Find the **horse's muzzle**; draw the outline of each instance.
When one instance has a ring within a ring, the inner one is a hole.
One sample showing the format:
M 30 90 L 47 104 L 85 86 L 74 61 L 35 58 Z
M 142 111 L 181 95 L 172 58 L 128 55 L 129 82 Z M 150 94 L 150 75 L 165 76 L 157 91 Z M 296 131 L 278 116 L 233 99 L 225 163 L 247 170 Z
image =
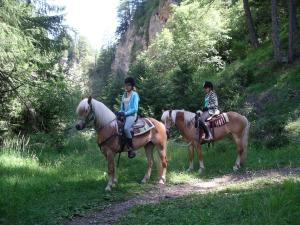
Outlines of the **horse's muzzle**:
M 75 128 L 78 130 L 83 130 L 85 127 L 85 123 L 79 122 L 75 125 Z

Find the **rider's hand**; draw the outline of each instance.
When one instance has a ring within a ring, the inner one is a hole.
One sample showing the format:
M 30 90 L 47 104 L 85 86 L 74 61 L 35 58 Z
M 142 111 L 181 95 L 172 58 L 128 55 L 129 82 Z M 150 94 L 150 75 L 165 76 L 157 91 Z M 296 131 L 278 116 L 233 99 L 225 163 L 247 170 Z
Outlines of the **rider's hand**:
M 118 112 L 116 113 L 117 119 L 120 119 L 125 117 L 125 113 L 123 112 Z

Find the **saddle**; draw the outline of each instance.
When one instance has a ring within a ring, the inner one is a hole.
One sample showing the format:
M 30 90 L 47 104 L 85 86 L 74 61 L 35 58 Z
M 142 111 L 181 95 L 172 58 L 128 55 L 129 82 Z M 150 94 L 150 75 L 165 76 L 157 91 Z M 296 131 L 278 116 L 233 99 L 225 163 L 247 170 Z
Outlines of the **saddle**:
M 154 128 L 154 124 L 147 118 L 138 118 L 132 126 L 131 131 L 132 135 L 134 136 L 138 136 L 143 134 L 149 131 Z M 124 131 L 125 119 L 120 119 L 122 120 L 118 120 L 118 128 L 120 136 L 124 136 Z
M 223 126 L 224 125 L 229 122 L 229 119 L 227 113 L 223 113 L 219 114 L 215 114 L 210 117 L 206 120 L 205 124 L 210 131 L 214 139 L 214 128 Z M 201 129 L 199 125 L 198 125 L 194 127 L 198 128 L 199 136 L 199 140 L 204 139 L 205 135 L 205 134 L 202 129 Z M 200 118 L 199 114 L 197 115 L 196 113 L 195 122 L 195 126 L 198 122 L 198 121 Z
M 207 124 L 210 128 L 219 127 L 220 127 L 224 125 L 229 122 L 229 119 L 227 113 L 222 113 L 220 114 L 211 116 L 211 117 L 207 119 Z
M 149 131 L 154 128 L 154 124 L 147 118 L 138 118 L 136 122 L 133 124 L 132 128 L 133 136 L 138 136 L 143 134 Z

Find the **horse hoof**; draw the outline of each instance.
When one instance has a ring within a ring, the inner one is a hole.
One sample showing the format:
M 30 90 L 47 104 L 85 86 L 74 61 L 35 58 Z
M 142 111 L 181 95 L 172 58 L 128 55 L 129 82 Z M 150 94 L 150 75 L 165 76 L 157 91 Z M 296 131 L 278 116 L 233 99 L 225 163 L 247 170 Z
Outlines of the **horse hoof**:
M 233 165 L 233 171 L 235 172 L 239 170 L 240 168 L 240 166 L 239 165 L 235 165 L 234 167 Z
M 143 178 L 141 182 L 143 184 L 147 183 L 148 179 L 147 178 Z
M 203 168 L 199 168 L 198 173 L 201 174 L 203 173 L 205 169 Z
M 111 191 L 111 187 L 109 186 L 108 185 L 105 189 L 105 191 L 110 192 Z
M 160 184 L 164 185 L 165 183 L 164 179 L 161 178 L 158 183 L 159 184 Z
M 193 168 L 189 168 L 185 171 L 188 173 L 192 172 L 193 170 Z

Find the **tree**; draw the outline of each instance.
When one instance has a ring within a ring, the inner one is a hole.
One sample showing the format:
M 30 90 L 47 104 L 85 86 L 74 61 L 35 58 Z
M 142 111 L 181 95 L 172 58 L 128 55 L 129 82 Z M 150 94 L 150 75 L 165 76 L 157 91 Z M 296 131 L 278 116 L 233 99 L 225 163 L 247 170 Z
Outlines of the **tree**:
M 53 128 L 57 128 L 67 114 L 67 108 L 71 101 L 67 100 L 72 92 L 67 84 L 66 76 L 63 72 L 59 63 L 63 55 L 64 50 L 68 48 L 70 41 L 70 36 L 66 33 L 66 28 L 62 23 L 62 9 L 49 5 L 43 0 L 22 1 L 18 0 L 0 0 L 0 44 L 0 120 L 7 121 L 7 127 L 11 130 L 19 132 L 20 129 L 26 129 L 32 125 L 34 129 L 49 130 Z M 37 115 L 33 120 L 28 120 L 28 115 Z M 29 124 L 34 120 L 38 124 Z
M 248 26 L 250 37 L 251 44 L 253 48 L 257 48 L 259 44 L 258 43 L 257 35 L 255 29 L 251 12 L 249 5 L 249 1 L 247 0 L 243 0 L 243 4 L 246 18 Z
M 279 26 L 278 19 L 277 4 L 277 0 L 271 0 L 271 10 L 272 28 L 272 38 L 274 57 L 275 61 L 280 63 L 281 62 L 282 62 L 281 52 L 279 34 Z
M 296 0 L 288 0 L 288 5 L 289 23 L 288 41 L 288 60 L 289 62 L 293 62 L 294 58 L 294 44 L 295 34 L 297 29 L 297 25 L 296 8 Z
M 136 10 L 142 1 L 140 0 L 121 0 L 121 1 L 118 8 L 118 14 L 119 24 L 116 30 L 116 34 L 120 37 L 126 32 L 135 14 Z

